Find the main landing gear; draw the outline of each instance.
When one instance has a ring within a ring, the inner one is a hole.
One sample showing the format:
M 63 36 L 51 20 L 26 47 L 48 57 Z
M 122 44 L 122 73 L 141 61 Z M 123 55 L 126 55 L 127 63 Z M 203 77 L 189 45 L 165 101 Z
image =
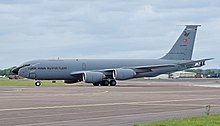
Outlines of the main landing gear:
M 102 81 L 97 83 L 93 83 L 94 86 L 100 86 L 98 85 L 103 86 L 116 86 L 117 83 L 116 80 L 104 80 Z M 41 86 L 41 80 L 40 82 L 39 80 L 35 82 L 35 86 L 38 86 L 36 87 Z
M 41 81 L 36 81 L 35 84 L 35 86 L 41 86 Z
M 112 86 L 116 86 L 117 83 L 116 80 L 103 80 L 103 81 L 95 83 L 92 84 L 95 86 L 100 86 L 98 85 L 105 86 L 110 86 L 108 85 Z
M 117 83 L 116 80 L 111 80 L 110 82 L 110 86 L 116 86 Z

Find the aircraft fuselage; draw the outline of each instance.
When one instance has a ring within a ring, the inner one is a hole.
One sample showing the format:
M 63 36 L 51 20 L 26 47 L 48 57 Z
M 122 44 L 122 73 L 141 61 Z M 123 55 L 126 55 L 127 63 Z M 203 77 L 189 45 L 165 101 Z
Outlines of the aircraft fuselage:
M 118 59 L 88 59 L 70 59 L 66 60 L 38 60 L 30 61 L 25 63 L 26 67 L 20 69 L 19 71 L 19 75 L 24 76 L 22 77 L 38 80 L 70 80 L 75 78 L 69 73 L 73 73 L 79 71 L 92 71 L 107 70 L 110 68 L 114 69 L 123 68 L 129 68 L 137 66 L 148 66 L 152 65 L 171 64 L 178 64 L 187 62 L 189 61 L 183 60 L 181 61 L 157 59 L 122 59 L 124 60 Z M 164 68 L 156 69 L 150 72 L 143 73 L 136 76 L 134 77 L 151 77 L 156 76 L 162 73 L 169 73 L 184 69 L 179 66 L 175 66 L 177 67 L 168 67 Z

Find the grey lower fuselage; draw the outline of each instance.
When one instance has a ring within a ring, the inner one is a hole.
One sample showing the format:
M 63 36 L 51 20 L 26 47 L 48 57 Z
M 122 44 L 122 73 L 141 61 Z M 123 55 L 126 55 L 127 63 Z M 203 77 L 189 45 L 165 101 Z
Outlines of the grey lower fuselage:
M 27 78 L 38 80 L 69 80 L 76 79 L 75 76 L 71 76 L 71 73 L 83 71 L 105 71 L 109 69 L 109 68 L 113 69 L 124 68 L 131 68 L 137 66 L 147 66 L 154 65 L 169 64 L 173 64 L 177 66 L 175 67 L 169 67 L 153 69 L 149 72 L 145 72 L 140 74 L 138 74 L 133 78 L 142 77 L 152 77 L 165 73 L 170 73 L 181 70 L 187 69 L 187 68 L 176 65 L 182 63 L 189 62 L 189 60 L 174 60 L 154 59 L 69 59 L 65 60 L 36 60 L 24 63 L 26 64 L 30 64 L 30 66 L 24 67 L 19 70 L 19 75 L 20 75 Z

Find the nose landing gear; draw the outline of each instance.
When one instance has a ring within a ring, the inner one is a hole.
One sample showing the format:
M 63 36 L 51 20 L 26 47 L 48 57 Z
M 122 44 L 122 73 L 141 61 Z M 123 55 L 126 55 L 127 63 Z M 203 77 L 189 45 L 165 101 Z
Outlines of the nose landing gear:
M 35 86 L 41 86 L 41 81 L 36 81 L 35 84 Z

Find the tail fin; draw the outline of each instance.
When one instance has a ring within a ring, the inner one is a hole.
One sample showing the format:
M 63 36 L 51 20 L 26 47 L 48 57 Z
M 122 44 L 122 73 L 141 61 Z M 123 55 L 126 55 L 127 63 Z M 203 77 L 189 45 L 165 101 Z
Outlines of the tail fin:
M 198 26 L 202 26 L 200 25 L 186 25 L 186 27 L 176 42 L 171 49 L 166 55 L 161 58 L 161 59 L 174 60 L 191 60 L 192 56 L 193 50 L 197 28 Z

